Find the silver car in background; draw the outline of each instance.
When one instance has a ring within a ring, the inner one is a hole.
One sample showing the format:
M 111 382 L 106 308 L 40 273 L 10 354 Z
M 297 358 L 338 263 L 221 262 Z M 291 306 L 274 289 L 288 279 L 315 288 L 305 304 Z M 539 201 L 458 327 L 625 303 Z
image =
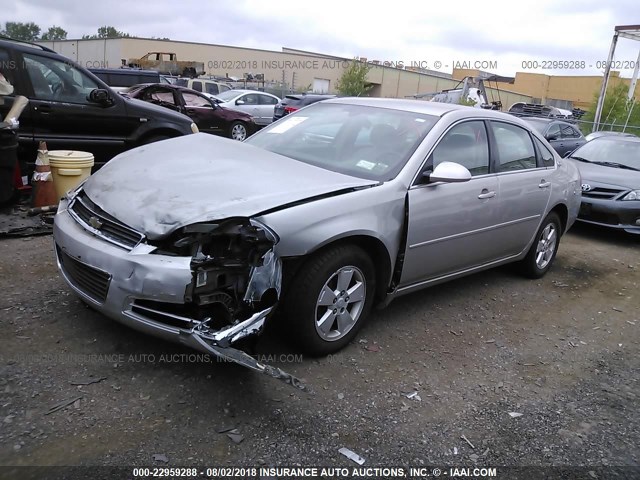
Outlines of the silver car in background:
M 267 125 L 273 122 L 274 110 L 280 100 L 277 96 L 264 92 L 252 90 L 246 90 L 234 89 L 222 92 L 214 96 L 214 99 L 218 101 L 221 106 L 250 114 L 254 119 L 257 125 Z
M 386 304 L 396 296 L 509 262 L 518 262 L 523 273 L 534 278 L 544 275 L 552 265 L 562 234 L 575 222 L 580 203 L 580 176 L 574 163 L 562 160 L 538 133 L 513 116 L 487 110 L 416 100 L 341 98 L 314 104 L 269 126 L 242 143 L 203 134 L 192 135 L 151 144 L 121 154 L 64 199 L 55 218 L 54 236 L 60 273 L 83 300 L 110 317 L 145 332 L 221 356 L 292 383 L 297 381 L 286 373 L 260 363 L 234 346 L 243 338 L 260 333 L 267 320 L 281 322 L 297 347 L 317 356 L 336 351 L 351 341 L 375 304 Z

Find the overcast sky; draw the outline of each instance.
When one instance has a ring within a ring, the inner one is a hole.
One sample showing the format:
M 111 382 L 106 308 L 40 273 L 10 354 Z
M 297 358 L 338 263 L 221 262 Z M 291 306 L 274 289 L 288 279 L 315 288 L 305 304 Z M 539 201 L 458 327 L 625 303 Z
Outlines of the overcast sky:
M 606 60 L 615 25 L 640 24 L 640 0 L 538 0 L 530 2 L 519 1 L 472 1 L 462 0 L 433 2 L 419 1 L 356 2 L 327 0 L 320 2 L 281 0 L 197 0 L 109 0 L 90 2 L 75 0 L 0 0 L 0 21 L 33 21 L 46 30 L 51 24 L 63 27 L 72 39 L 95 32 L 99 26 L 109 25 L 135 36 L 156 37 L 275 50 L 288 47 L 353 58 L 357 57 L 407 63 L 416 62 L 433 69 L 440 63 L 440 70 L 450 73 L 454 61 L 489 61 L 498 63 L 493 72 L 510 75 L 518 71 L 575 75 L 599 73 L 596 62 Z M 635 62 L 640 48 L 640 42 L 620 39 L 615 60 Z M 549 60 L 585 61 L 585 70 L 542 70 L 540 63 Z M 631 76 L 632 69 L 622 70 L 622 76 Z

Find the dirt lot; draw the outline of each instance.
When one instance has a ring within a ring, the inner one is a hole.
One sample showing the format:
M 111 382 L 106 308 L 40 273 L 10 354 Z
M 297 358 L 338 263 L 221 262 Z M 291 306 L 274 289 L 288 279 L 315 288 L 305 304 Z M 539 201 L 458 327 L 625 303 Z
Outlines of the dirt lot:
M 145 336 L 113 322 L 84 306 L 67 288 L 56 272 L 50 236 L 0 241 L 0 419 L 0 465 L 301 465 L 356 466 L 337 451 L 346 446 L 366 459 L 366 465 L 580 465 L 584 466 L 639 465 L 640 405 L 640 238 L 578 225 L 564 238 L 552 272 L 539 281 L 525 280 L 504 267 L 398 299 L 386 309 L 377 312 L 349 348 L 328 359 L 303 358 L 269 334 L 257 345 L 261 358 L 295 374 L 313 387 L 309 395 L 235 365 L 216 362 L 184 348 Z M 219 430 L 238 429 L 234 440 Z M 70 401 L 69 406 L 48 412 L 61 401 Z M 417 391 L 420 399 L 404 397 L 402 393 Z

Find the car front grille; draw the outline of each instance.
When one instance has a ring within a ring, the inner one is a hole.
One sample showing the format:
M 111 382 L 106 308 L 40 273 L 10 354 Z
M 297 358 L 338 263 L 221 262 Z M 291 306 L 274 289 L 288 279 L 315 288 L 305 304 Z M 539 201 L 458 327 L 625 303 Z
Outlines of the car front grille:
M 73 218 L 87 230 L 111 243 L 126 249 L 131 250 L 144 239 L 144 235 L 125 225 L 114 218 L 105 212 L 91 201 L 84 191 L 81 191 L 72 201 L 69 207 L 69 211 Z
M 56 250 L 61 267 L 66 276 L 73 285 L 84 293 L 98 302 L 103 303 L 106 299 L 111 279 L 111 275 L 101 270 L 81 262 L 70 256 L 63 251 L 56 245 Z
M 625 190 L 617 189 L 604 188 L 596 187 L 591 190 L 587 191 L 582 191 L 582 196 L 587 198 L 604 199 L 610 199 L 614 198 Z

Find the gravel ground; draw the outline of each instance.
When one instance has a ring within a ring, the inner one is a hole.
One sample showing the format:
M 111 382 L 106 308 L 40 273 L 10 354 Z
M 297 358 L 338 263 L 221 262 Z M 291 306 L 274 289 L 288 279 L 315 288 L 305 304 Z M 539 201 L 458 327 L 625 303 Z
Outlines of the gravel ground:
M 269 333 L 256 346 L 260 357 L 302 378 L 314 391 L 309 395 L 274 380 L 130 330 L 89 309 L 71 293 L 56 272 L 50 236 L 0 241 L 0 322 L 5 333 L 0 337 L 0 467 L 9 465 L 155 465 L 159 466 L 264 465 L 294 465 L 357 466 L 337 451 L 345 446 L 366 459 L 366 465 L 557 466 L 638 466 L 640 430 L 640 323 L 639 304 L 640 238 L 578 225 L 563 239 L 555 265 L 545 278 L 532 281 L 521 278 L 508 267 L 492 270 L 400 298 L 374 315 L 352 344 L 337 355 L 320 359 L 302 357 Z M 416 391 L 412 399 L 402 394 Z

